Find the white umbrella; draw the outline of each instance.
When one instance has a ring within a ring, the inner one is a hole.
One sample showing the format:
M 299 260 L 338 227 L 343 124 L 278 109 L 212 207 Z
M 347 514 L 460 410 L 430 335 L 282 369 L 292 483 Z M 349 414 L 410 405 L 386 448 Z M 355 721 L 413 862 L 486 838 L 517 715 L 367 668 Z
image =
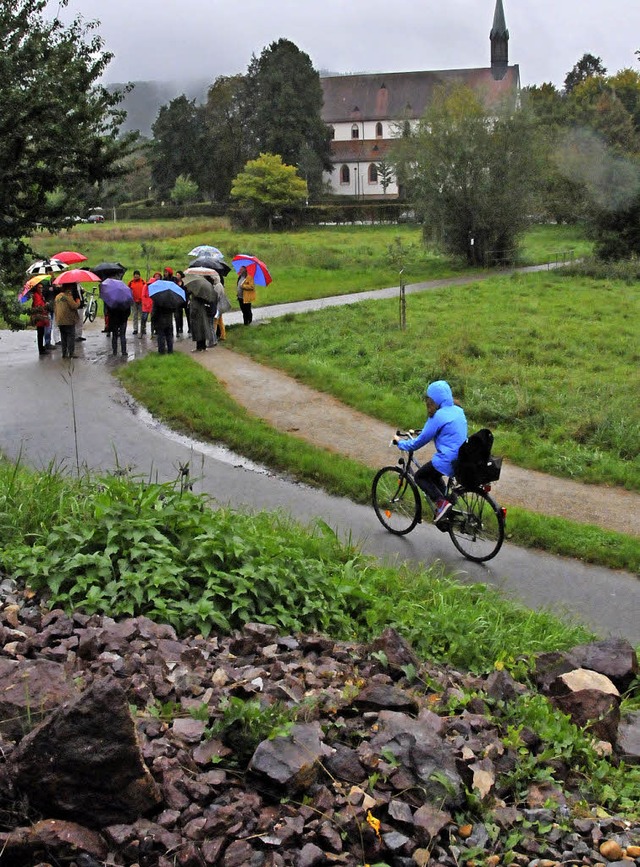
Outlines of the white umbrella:
M 65 270 L 67 266 L 63 261 L 54 258 L 50 259 L 44 259 L 33 262 L 28 268 L 26 272 L 29 276 L 57 273 Z
M 193 248 L 188 254 L 189 256 L 202 257 L 209 257 L 215 259 L 220 259 L 224 258 L 223 253 L 216 247 L 208 245 L 201 245 Z

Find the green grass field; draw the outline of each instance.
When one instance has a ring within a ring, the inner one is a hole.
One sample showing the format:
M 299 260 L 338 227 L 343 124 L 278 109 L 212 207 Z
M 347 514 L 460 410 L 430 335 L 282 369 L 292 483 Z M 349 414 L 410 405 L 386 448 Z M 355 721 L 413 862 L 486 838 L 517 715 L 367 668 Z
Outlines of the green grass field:
M 259 304 L 266 305 L 394 286 L 400 283 L 399 268 L 404 267 L 403 277 L 406 283 L 418 282 L 474 272 L 462 263 L 455 263 L 423 246 L 420 227 L 404 225 L 382 226 L 322 227 L 291 233 L 233 233 L 222 220 L 199 221 L 186 219 L 166 222 L 109 223 L 92 225 L 79 224 L 57 236 L 38 234 L 29 240 L 38 255 L 50 255 L 63 249 L 75 249 L 87 256 L 91 266 L 103 261 L 118 261 L 127 266 L 127 280 L 131 277 L 133 269 L 138 268 L 144 276 L 169 265 L 175 269 L 185 269 L 190 262 L 189 250 L 201 243 L 212 244 L 222 250 L 228 263 L 236 253 L 250 253 L 265 261 L 273 276 L 272 285 L 260 291 Z M 523 242 L 522 261 L 527 264 L 555 261 L 560 251 L 574 249 L 577 256 L 589 252 L 589 246 L 575 227 L 537 226 L 530 231 Z M 402 249 L 401 263 L 389 251 Z
M 465 287 L 446 288 L 407 297 L 407 330 L 399 328 L 397 300 L 377 301 L 272 321 L 262 327 L 229 329 L 228 344 L 293 376 L 394 427 L 422 427 L 424 408 L 420 399 L 426 384 L 433 379 L 447 379 L 466 410 L 471 427 L 489 426 L 496 435 L 496 450 L 518 465 L 584 481 L 640 489 L 640 403 L 630 396 L 640 394 L 640 352 L 636 329 L 640 318 L 640 294 L 637 283 L 592 280 L 547 272 L 491 278 Z

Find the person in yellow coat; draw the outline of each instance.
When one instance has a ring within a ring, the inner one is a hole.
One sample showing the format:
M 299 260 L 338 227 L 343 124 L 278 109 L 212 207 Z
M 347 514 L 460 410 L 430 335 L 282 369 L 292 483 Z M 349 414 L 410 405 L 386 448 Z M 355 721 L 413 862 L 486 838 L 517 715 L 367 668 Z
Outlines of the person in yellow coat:
M 256 293 L 254 279 L 248 272 L 246 267 L 242 266 L 238 271 L 237 290 L 237 297 L 243 316 L 243 322 L 245 326 L 251 324 L 253 318 L 252 309 L 252 304 L 256 299 Z

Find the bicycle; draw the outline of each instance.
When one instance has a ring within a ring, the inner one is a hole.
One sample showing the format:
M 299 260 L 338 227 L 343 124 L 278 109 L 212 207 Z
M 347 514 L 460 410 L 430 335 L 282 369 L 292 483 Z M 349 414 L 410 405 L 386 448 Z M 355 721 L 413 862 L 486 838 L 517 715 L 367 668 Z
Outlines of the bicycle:
M 452 474 L 447 481 L 445 498 L 452 503 L 451 509 L 436 526 L 443 532 L 447 532 L 456 548 L 465 558 L 478 563 L 485 562 L 496 556 L 504 542 L 506 511 L 490 496 L 491 484 L 483 484 L 473 487 L 463 487 Z M 419 488 L 414 479 L 414 473 L 420 466 L 412 451 L 402 452 L 397 465 L 383 467 L 376 474 L 372 483 L 372 503 L 378 519 L 389 532 L 400 536 L 408 534 L 422 521 L 423 503 Z M 414 431 L 396 432 L 396 437 L 413 438 Z M 425 496 L 425 499 L 435 516 L 435 505 Z
M 93 322 L 96 318 L 98 310 L 98 303 L 95 294 L 95 289 L 90 290 L 85 292 L 85 302 L 83 322 Z

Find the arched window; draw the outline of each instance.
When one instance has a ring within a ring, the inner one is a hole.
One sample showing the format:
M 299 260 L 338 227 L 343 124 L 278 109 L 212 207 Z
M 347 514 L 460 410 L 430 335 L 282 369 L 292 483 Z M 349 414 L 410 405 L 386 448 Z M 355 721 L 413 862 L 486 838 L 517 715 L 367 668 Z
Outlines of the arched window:
M 334 140 L 335 138 L 335 129 L 332 124 L 328 127 L 329 131 L 329 135 L 331 140 Z
M 376 184 L 378 181 L 378 166 L 374 163 L 370 163 L 368 171 L 368 179 L 370 184 Z
M 354 139 L 358 139 L 359 137 L 359 128 L 357 124 L 353 124 L 351 130 L 351 138 Z
M 383 126 L 381 122 L 376 123 L 376 133 L 375 131 L 376 138 L 382 138 L 383 136 Z
M 340 183 L 346 185 L 350 184 L 350 169 L 345 163 L 340 170 Z

